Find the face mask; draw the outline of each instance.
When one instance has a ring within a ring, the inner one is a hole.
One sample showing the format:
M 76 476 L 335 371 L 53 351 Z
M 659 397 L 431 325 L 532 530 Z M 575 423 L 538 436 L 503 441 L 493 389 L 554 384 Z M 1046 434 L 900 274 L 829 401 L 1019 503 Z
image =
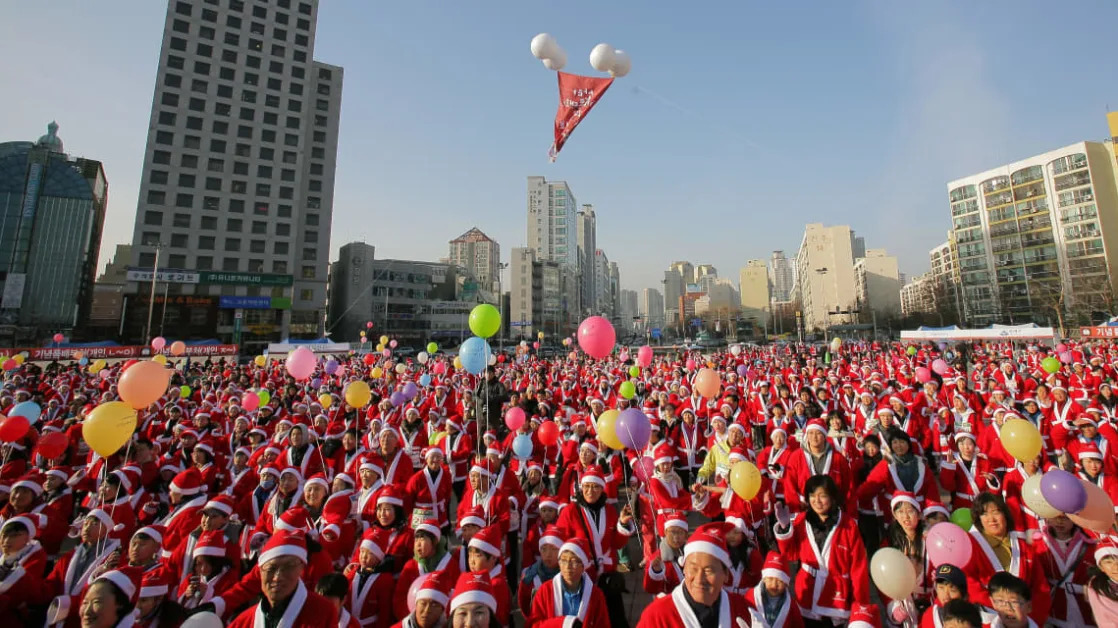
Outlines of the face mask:
M 276 480 L 269 477 L 261 481 L 260 486 L 266 490 L 270 490 L 274 488 L 276 484 Z

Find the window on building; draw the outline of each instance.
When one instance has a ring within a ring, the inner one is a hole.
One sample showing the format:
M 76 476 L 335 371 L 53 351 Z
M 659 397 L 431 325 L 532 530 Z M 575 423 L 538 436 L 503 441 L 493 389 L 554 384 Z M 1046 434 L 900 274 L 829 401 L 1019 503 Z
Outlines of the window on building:
M 175 88 L 180 88 L 182 80 L 180 75 L 168 73 L 165 74 L 163 83 L 166 87 Z
M 176 196 L 176 207 L 185 208 L 189 208 L 193 206 L 193 194 L 178 193 Z
M 204 230 L 208 230 L 213 231 L 217 229 L 217 218 L 214 216 L 202 216 L 200 222 L 200 228 Z
M 222 179 L 218 177 L 207 177 L 205 185 L 206 190 L 211 191 L 221 191 L 222 187 Z
M 238 238 L 225 238 L 225 250 L 229 252 L 239 252 L 241 249 L 241 240 Z
M 239 258 L 224 258 L 222 266 L 222 270 L 228 272 L 235 272 L 239 271 Z
M 183 146 L 188 149 L 199 149 L 201 144 L 201 139 L 199 136 L 187 135 L 184 138 Z
M 148 190 L 147 203 L 155 205 L 164 205 L 166 201 L 166 194 L 164 191 L 156 190 Z
M 240 199 L 230 199 L 229 204 L 229 212 L 234 213 L 244 213 L 244 200 Z
M 302 277 L 305 279 L 312 279 L 315 277 L 316 271 L 314 266 L 302 266 Z
M 169 92 L 163 92 L 161 99 L 161 104 L 171 107 L 177 107 L 179 102 L 179 97 L 177 94 Z
M 289 251 L 289 245 L 287 242 L 277 241 L 274 244 L 274 254 L 281 255 L 287 255 Z
M 243 220 L 238 218 L 228 218 L 226 222 L 226 230 L 230 232 L 238 233 L 242 231 L 243 227 Z
M 287 262 L 282 260 L 274 260 L 272 263 L 272 272 L 279 274 L 285 274 L 288 272 L 287 267 Z
M 151 170 L 149 177 L 149 183 L 163 185 L 167 183 L 170 174 L 166 171 L 156 170 Z
M 292 205 L 279 205 L 277 209 L 277 215 L 281 218 L 290 218 L 292 214 Z
M 188 108 L 189 110 L 195 112 L 205 112 L 205 105 L 206 101 L 202 98 L 195 98 L 193 97 L 189 99 Z
M 216 139 L 212 139 L 210 143 L 210 152 L 213 153 L 222 154 L 226 152 L 226 144 L 225 140 Z
M 305 216 L 305 224 L 308 226 L 319 226 L 319 215 L 311 213 L 307 213 Z
M 215 211 L 220 211 L 220 198 L 207 196 L 203 198 L 203 203 L 202 207 L 204 210 Z
M 215 120 L 212 125 L 212 133 L 223 135 L 228 134 L 229 125 L 227 122 Z
M 162 225 L 163 217 L 163 212 L 149 210 L 145 211 L 144 220 L 144 225 Z
M 213 266 L 213 256 L 197 256 L 196 259 L 195 268 L 198 270 L 212 270 Z
M 171 164 L 171 155 L 170 151 L 154 150 L 152 160 L 154 164 Z
M 192 174 L 180 173 L 178 180 L 178 186 L 181 188 L 191 188 L 195 187 L 196 180 L 196 176 Z
M 171 236 L 171 241 L 170 243 L 172 247 L 181 248 L 185 248 L 189 245 L 187 242 L 188 238 L 187 234 L 183 233 L 173 233 Z

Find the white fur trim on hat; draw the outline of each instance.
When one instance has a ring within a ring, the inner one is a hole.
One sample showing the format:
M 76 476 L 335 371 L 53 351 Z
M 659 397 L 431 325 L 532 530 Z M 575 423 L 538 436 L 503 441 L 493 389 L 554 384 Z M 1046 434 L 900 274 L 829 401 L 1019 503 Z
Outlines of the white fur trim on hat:
M 665 521 L 664 526 L 665 530 L 672 527 L 679 528 L 685 531 L 687 531 L 689 528 L 687 521 L 682 519 L 676 519 L 672 518 Z
M 469 543 L 469 547 L 478 549 L 492 556 L 501 556 L 501 552 L 500 549 L 485 541 L 474 536 Z
M 746 531 L 747 527 L 745 520 L 743 518 L 734 516 L 728 516 L 725 518 L 725 522 L 734 525 L 739 531 L 744 532 Z
M 565 543 L 561 538 L 551 535 L 541 536 L 538 543 L 541 550 L 542 550 L 543 546 L 548 545 L 561 549 Z
M 403 503 L 402 499 L 388 495 L 382 495 L 377 498 L 377 505 L 385 503 L 396 506 L 403 507 Z
M 415 532 L 424 531 L 430 534 L 435 537 L 436 541 L 440 540 L 442 535 L 439 527 L 428 523 L 422 523 L 414 529 Z
M 454 610 L 461 606 L 466 604 L 477 603 L 483 604 L 489 608 L 491 612 L 495 613 L 497 608 L 497 604 L 494 596 L 486 592 L 478 590 L 474 590 L 456 594 L 452 599 L 449 613 L 453 614 Z
M 202 510 L 217 510 L 224 513 L 227 516 L 231 515 L 233 510 L 231 506 L 223 502 L 215 500 L 208 500 Z
M 133 598 L 136 592 L 136 587 L 130 578 L 123 573 L 117 570 L 111 570 L 98 577 L 97 580 L 107 580 L 115 584 L 129 599 Z
M 365 539 L 360 543 L 360 548 L 370 552 L 380 560 L 382 560 L 385 556 L 384 550 L 370 539 Z
M 910 504 L 918 513 L 922 511 L 920 504 L 915 498 L 909 495 L 898 494 L 893 497 L 890 503 L 891 510 L 895 510 L 900 504 L 905 503 Z
M 474 516 L 467 516 L 462 518 L 458 525 L 459 530 L 466 525 L 475 525 L 482 528 L 486 526 L 486 522 L 482 519 L 478 517 Z
M 420 588 L 415 595 L 417 601 L 424 599 L 434 601 L 445 608 L 449 600 L 449 596 L 438 589 L 430 588 Z
M 581 479 L 580 484 L 593 483 L 598 485 L 604 488 L 606 485 L 604 478 L 594 474 L 586 474 Z
M 159 597 L 164 596 L 169 592 L 169 586 L 165 584 L 158 585 L 142 586 L 141 588 L 139 598 Z
M 151 527 L 146 526 L 137 530 L 134 534 L 143 534 L 149 537 L 153 540 L 162 545 L 163 541 L 163 535 L 158 532 L 158 531 Z
M 201 545 L 194 548 L 192 552 L 192 557 L 205 556 L 225 557 L 226 553 L 225 548 L 205 545 Z
M 706 553 L 718 559 L 725 565 L 727 569 L 731 569 L 731 562 L 727 551 L 708 541 L 692 541 L 685 544 L 684 551 L 685 556 L 695 553 Z
M 261 553 L 258 560 L 258 565 L 263 565 L 275 558 L 283 556 L 293 556 L 297 557 L 305 563 L 307 562 L 307 553 L 306 549 L 295 545 L 281 545 Z
M 310 479 L 305 483 L 304 488 L 311 485 L 315 484 L 320 485 L 329 492 L 329 485 L 325 479 L 320 477 L 315 477 Z
M 779 579 L 786 585 L 788 585 L 790 581 L 788 574 L 782 570 L 772 568 L 762 569 L 761 574 L 762 578 L 770 577 Z
M 1118 557 L 1118 547 L 1107 545 L 1100 547 L 1094 552 L 1094 557 L 1097 565 L 1101 560 L 1107 557 Z
M 1078 459 L 1081 460 L 1091 458 L 1101 460 L 1103 460 L 1103 456 L 1097 449 L 1093 450 L 1084 450 L 1078 453 Z
M 731 430 L 736 429 L 742 432 L 743 436 L 746 432 L 744 427 L 740 423 L 734 422 L 729 423 L 727 430 Z
M 590 563 L 589 558 L 584 551 L 577 543 L 567 542 L 561 546 L 559 551 L 560 555 L 565 552 L 571 552 L 581 561 L 584 566 L 588 566 Z

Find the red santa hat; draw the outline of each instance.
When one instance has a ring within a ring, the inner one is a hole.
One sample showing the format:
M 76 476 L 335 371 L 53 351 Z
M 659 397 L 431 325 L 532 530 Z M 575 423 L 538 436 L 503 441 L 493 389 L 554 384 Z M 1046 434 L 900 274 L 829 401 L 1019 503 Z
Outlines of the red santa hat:
M 232 497 L 228 495 L 222 494 L 216 496 L 208 501 L 204 506 L 203 511 L 208 510 L 215 510 L 222 513 L 227 517 L 232 515 L 234 508 L 234 503 Z
M 489 467 L 490 467 L 487 459 L 483 457 L 475 457 L 473 464 L 470 469 L 470 473 L 477 472 L 483 476 L 488 477 L 492 477 L 492 472 Z
M 847 628 L 880 628 L 880 612 L 875 606 L 855 603 L 851 610 L 850 619 Z
M 596 465 L 591 465 L 586 468 L 581 478 L 580 484 L 593 483 L 605 488 L 606 484 L 604 475 L 601 468 Z
M 329 493 L 329 485 L 324 474 L 321 472 L 317 472 L 307 479 L 304 488 L 313 485 L 319 485 Z
M 417 601 L 422 600 L 429 600 L 437 603 L 445 608 L 449 601 L 451 590 L 451 582 L 448 572 L 440 570 L 428 573 L 422 582 L 415 596 Z
M 393 485 L 389 485 L 381 488 L 376 500 L 376 505 L 387 504 L 403 508 L 404 504 L 403 496 L 398 488 Z
M 389 541 L 390 531 L 386 529 L 378 528 L 373 527 L 366 531 L 363 536 L 359 548 L 371 552 L 379 560 L 383 560 L 386 555 L 386 551 Z
M 200 535 L 192 552 L 192 556 L 196 558 L 200 556 L 208 556 L 228 558 L 229 548 L 223 532 L 219 530 L 205 531 Z
M 498 557 L 502 555 L 500 548 L 502 535 L 498 526 L 493 525 L 485 527 L 474 535 L 469 542 L 469 547 L 477 549 L 491 556 Z
M 450 603 L 449 611 L 451 615 L 457 608 L 466 604 L 480 603 L 489 608 L 492 614 L 497 612 L 497 604 L 492 585 L 488 574 L 483 572 L 468 572 L 460 575 L 454 588 L 454 595 Z
M 133 536 L 140 534 L 142 534 L 162 545 L 165 536 L 167 532 L 165 526 L 161 525 L 151 525 L 137 529 Z
M 725 522 L 714 522 L 699 526 L 684 547 L 684 557 L 698 553 L 708 554 L 720 560 L 728 570 L 732 567 L 725 538 L 728 526 Z
M 305 539 L 305 535 L 301 533 L 293 533 L 277 530 L 264 545 L 258 559 L 258 565 L 263 565 L 276 558 L 283 556 L 295 556 L 305 563 L 307 562 L 307 551 Z
M 422 531 L 427 533 L 434 537 L 436 544 L 441 538 L 441 530 L 439 526 L 439 522 L 435 519 L 429 519 L 424 520 L 421 524 L 415 527 L 415 532 L 419 532 Z
M 560 555 L 565 552 L 569 552 L 575 555 L 582 563 L 585 568 L 591 565 L 589 557 L 590 551 L 588 542 L 584 538 L 575 537 L 565 542 L 560 548 Z
M 108 530 L 112 532 L 119 532 L 125 528 L 124 524 L 119 524 L 114 521 L 109 513 L 100 508 L 95 508 L 86 515 L 86 518 L 95 518 Z
M 905 503 L 909 504 L 919 513 L 922 509 L 916 497 L 913 493 L 905 491 L 897 491 L 891 500 L 890 505 L 891 510 L 895 511 L 900 505 Z
M 165 569 L 153 569 L 143 573 L 141 581 L 141 586 L 139 598 L 161 597 L 167 595 L 170 590 L 172 575 L 170 571 Z
M 1102 461 L 1103 457 L 1098 447 L 1095 443 L 1091 442 L 1084 445 L 1079 451 L 1077 455 L 1077 460 L 1082 460 L 1090 458 Z
M 274 527 L 277 532 L 298 533 L 305 533 L 310 527 L 309 522 L 310 516 L 307 510 L 301 506 L 299 507 L 291 508 L 283 512 L 279 518 L 275 520 Z
M 118 588 L 130 601 L 134 605 L 138 602 L 142 585 L 142 571 L 140 567 L 127 566 L 105 572 L 93 582 L 106 581 L 110 582 Z
M 729 454 L 728 459 L 731 464 L 748 460 L 744 447 L 739 445 L 732 448 Z
M 964 438 L 968 438 L 972 440 L 972 442 L 977 442 L 976 436 L 972 433 L 968 431 L 962 430 L 955 433 L 954 438 L 955 441 L 958 442 Z
M 730 422 L 727 429 L 730 430 L 737 430 L 741 432 L 744 437 L 746 433 L 745 427 L 741 424 L 737 422 Z
M 950 517 L 950 513 L 945 506 L 945 505 L 938 501 L 928 501 L 923 510 L 923 516 L 926 518 L 932 514 L 942 514 L 943 516 Z
M 545 494 L 539 495 L 538 508 L 552 508 L 556 510 L 560 510 L 560 504 L 557 498 L 553 496 Z
M 663 441 L 654 448 L 655 457 L 653 465 L 658 466 L 663 463 L 673 463 L 675 459 L 675 456 L 671 446 L 667 441 Z
M 676 512 L 676 513 L 669 514 L 664 523 L 665 533 L 668 528 L 679 528 L 685 531 L 689 530 L 689 526 L 685 516 L 683 513 Z
M 818 418 L 816 418 L 808 421 L 805 427 L 805 433 L 808 431 L 815 430 L 820 432 L 825 435 L 827 434 L 827 428 L 823 420 Z
M 761 573 L 762 578 L 776 578 L 783 582 L 785 585 L 789 585 L 790 579 L 784 561 L 778 553 L 771 551 L 766 556 Z
M 39 479 L 37 473 L 32 472 L 24 475 L 11 485 L 11 489 L 24 488 L 32 492 L 37 497 L 43 494 L 43 490 L 42 483 Z
M 184 496 L 192 496 L 198 494 L 202 491 L 202 477 L 197 468 L 192 467 L 177 474 L 172 481 L 170 486 L 170 490 Z
M 562 532 L 556 525 L 552 524 L 546 527 L 539 540 L 539 546 L 542 551 L 543 545 L 550 545 L 557 548 L 562 548 L 563 545 Z
M 19 515 L 6 520 L 0 527 L 0 532 L 9 525 L 16 524 L 20 524 L 24 526 L 28 532 L 30 539 L 34 539 L 37 533 L 37 530 L 46 524 L 46 519 L 43 515 L 36 513 L 28 513 Z
M 579 449 L 588 449 L 592 451 L 596 456 L 599 452 L 599 449 L 594 441 L 590 440 L 586 440 L 580 444 Z
M 1118 545 L 1112 537 L 1106 537 L 1097 544 L 1094 553 L 1094 559 L 1097 564 L 1101 563 L 1101 560 L 1107 557 L 1118 557 Z
M 486 526 L 485 513 L 481 506 L 476 506 L 465 515 L 458 523 L 458 530 L 460 530 L 466 525 L 475 525 L 482 529 Z

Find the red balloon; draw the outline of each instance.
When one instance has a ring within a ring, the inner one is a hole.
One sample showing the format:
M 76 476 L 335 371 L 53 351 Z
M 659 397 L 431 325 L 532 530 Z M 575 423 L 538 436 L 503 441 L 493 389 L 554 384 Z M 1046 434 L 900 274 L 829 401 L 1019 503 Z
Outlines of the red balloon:
M 0 442 L 15 442 L 22 438 L 27 432 L 30 426 L 29 421 L 24 416 L 7 416 L 0 419 Z
M 226 369 L 223 373 L 223 377 L 227 378 L 231 377 L 233 373 L 230 369 Z
M 558 442 L 559 436 L 559 430 L 553 421 L 548 420 L 542 423 L 537 430 L 538 437 L 541 443 L 546 446 L 553 446 Z
M 369 353 L 364 356 L 363 360 L 365 364 L 371 366 L 376 362 L 376 357 L 371 353 Z
M 121 369 L 121 373 L 126 371 L 132 366 L 139 361 L 131 358 L 130 360 L 126 361 Z
M 46 434 L 38 441 L 37 448 L 38 453 L 47 459 L 52 459 L 62 455 L 65 451 L 68 445 L 66 434 L 62 432 L 51 432 Z
M 497 356 L 497 361 L 500 363 L 504 363 L 506 359 L 504 354 Z

